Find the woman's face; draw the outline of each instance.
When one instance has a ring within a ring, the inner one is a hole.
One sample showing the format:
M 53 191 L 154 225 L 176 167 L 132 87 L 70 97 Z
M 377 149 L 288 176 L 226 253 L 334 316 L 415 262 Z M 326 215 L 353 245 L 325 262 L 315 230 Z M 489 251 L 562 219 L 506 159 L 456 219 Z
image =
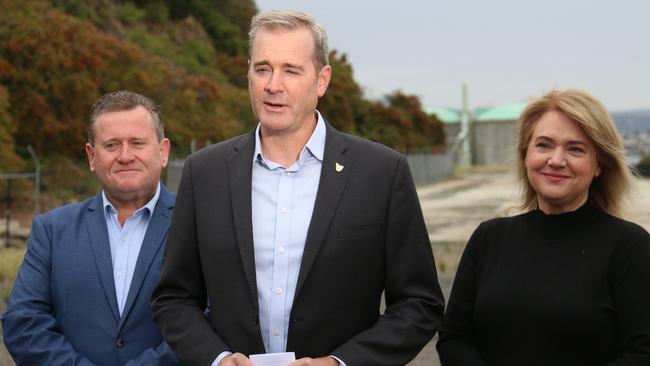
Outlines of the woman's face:
M 563 113 L 555 110 L 550 110 L 543 114 L 536 124 L 531 138 L 528 145 L 525 161 L 528 180 L 537 195 L 539 209 L 548 214 L 554 214 L 572 211 L 577 209 L 585 203 L 588 197 L 588 190 L 592 180 L 600 174 L 601 170 L 597 160 L 597 152 L 593 143 L 578 124 Z

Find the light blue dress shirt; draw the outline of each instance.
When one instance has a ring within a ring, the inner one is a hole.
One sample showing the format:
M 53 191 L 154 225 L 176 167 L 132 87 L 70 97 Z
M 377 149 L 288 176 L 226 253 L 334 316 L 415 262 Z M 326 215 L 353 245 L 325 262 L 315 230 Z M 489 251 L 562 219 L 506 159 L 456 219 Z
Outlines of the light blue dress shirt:
M 259 322 L 266 351 L 270 353 L 285 352 L 291 308 L 294 296 L 304 248 L 318 188 L 325 143 L 325 124 L 318 115 L 316 129 L 301 151 L 297 161 L 288 167 L 284 167 L 270 160 L 264 158 L 260 143 L 259 126 L 256 132 L 256 144 L 252 174 L 252 219 L 257 287 L 259 306 Z
M 117 301 L 119 312 L 121 317 L 127 299 L 135 268 L 144 237 L 154 209 L 160 194 L 160 182 L 153 197 L 141 208 L 137 210 L 125 221 L 123 226 L 119 224 L 117 211 L 107 198 L 105 192 L 102 190 L 102 197 L 110 247 L 114 281 Z
M 308 230 L 312 215 L 319 184 L 321 169 L 325 146 L 326 132 L 325 122 L 316 110 L 317 124 L 311 136 L 301 151 L 298 160 L 287 168 L 265 158 L 262 153 L 259 123 L 255 133 L 255 148 L 252 165 L 252 219 L 256 275 L 259 309 L 259 322 L 266 353 L 286 352 L 286 348 L 290 315 Z M 223 351 L 211 365 L 217 366 L 222 359 L 232 353 Z M 339 358 L 334 357 L 341 365 L 345 365 Z

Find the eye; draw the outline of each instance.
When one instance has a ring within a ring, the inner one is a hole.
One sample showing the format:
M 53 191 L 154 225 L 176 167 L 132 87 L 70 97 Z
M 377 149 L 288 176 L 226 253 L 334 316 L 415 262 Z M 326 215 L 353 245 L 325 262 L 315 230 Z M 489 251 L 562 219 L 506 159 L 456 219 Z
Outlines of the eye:
M 118 143 L 114 142 L 110 142 L 103 144 L 104 149 L 105 149 L 109 151 L 114 151 L 118 149 L 119 145 Z
M 137 148 L 138 148 L 142 147 L 146 145 L 146 142 L 142 140 L 134 140 L 132 143 L 133 146 Z
M 286 69 L 285 72 L 292 75 L 298 75 L 299 73 L 299 71 L 295 69 Z
M 270 68 L 266 66 L 261 66 L 263 67 L 256 67 L 254 71 L 255 71 L 256 74 L 263 74 L 269 72 L 270 72 Z
M 570 146 L 567 150 L 572 154 L 577 155 L 581 155 L 585 153 L 586 151 L 582 148 L 578 146 Z
M 535 145 L 536 148 L 542 150 L 546 150 L 551 148 L 551 145 L 549 143 L 545 142 L 537 142 Z

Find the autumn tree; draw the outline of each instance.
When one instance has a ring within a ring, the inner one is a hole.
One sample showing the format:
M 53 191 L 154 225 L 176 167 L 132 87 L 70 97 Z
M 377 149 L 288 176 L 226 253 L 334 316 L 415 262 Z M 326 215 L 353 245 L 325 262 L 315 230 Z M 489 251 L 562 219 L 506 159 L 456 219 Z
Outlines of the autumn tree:
M 88 170 L 84 154 L 89 112 L 94 101 L 102 94 L 117 90 L 127 89 L 152 97 L 161 104 L 167 133 L 178 156 L 184 157 L 192 140 L 201 146 L 209 142 L 217 142 L 252 129 L 256 122 L 247 95 L 248 44 L 247 35 L 250 19 L 258 9 L 252 0 L 31 0 L 0 0 L 0 170 L 17 169 L 24 165 L 26 146 L 32 144 L 44 164 L 44 186 L 83 195 L 97 188 Z M 333 51 L 330 56 L 333 74 L 329 89 L 319 103 L 319 111 L 339 130 L 363 136 L 405 152 L 431 151 L 445 144 L 440 121 L 423 113 L 417 97 L 395 92 L 376 102 L 366 99 L 346 55 Z
M 339 55 L 335 50 L 330 53 L 330 64 L 332 68 L 332 75 L 329 87 L 324 96 L 320 98 L 318 107 L 323 116 L 339 130 L 352 133 L 357 132 L 357 124 L 362 123 L 364 114 L 367 108 L 368 102 L 363 99 L 363 93 L 361 88 L 353 77 L 353 69 L 351 64 L 347 60 L 347 56 L 344 54 Z

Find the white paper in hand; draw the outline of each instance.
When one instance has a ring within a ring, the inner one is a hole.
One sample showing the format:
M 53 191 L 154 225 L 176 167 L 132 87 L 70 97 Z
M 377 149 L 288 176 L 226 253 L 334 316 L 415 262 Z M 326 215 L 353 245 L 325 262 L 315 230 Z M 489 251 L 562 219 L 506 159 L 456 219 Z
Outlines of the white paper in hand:
M 286 352 L 284 353 L 280 353 L 258 354 L 249 356 L 250 361 L 256 366 L 287 366 L 290 362 L 295 360 L 295 352 Z

